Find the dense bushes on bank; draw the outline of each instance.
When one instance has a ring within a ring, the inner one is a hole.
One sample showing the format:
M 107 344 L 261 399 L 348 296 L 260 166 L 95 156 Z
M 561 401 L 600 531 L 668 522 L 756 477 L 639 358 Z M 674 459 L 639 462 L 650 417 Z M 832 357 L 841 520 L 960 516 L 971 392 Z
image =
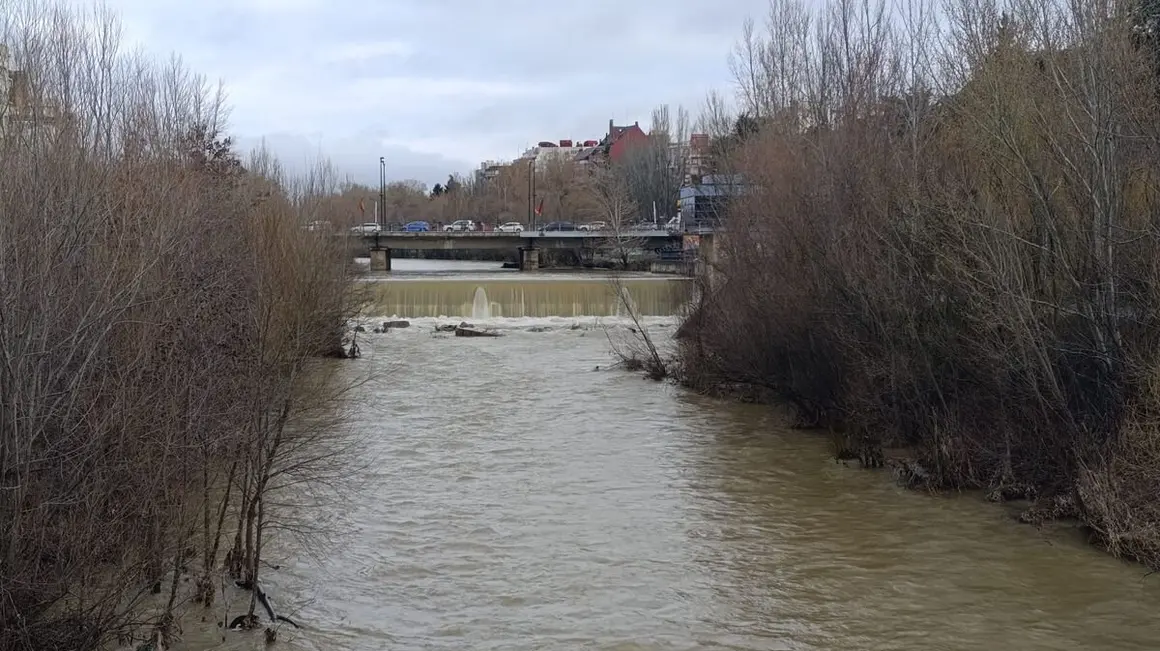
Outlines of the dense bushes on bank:
M 760 128 L 734 147 L 726 164 L 745 176 L 749 189 L 736 199 L 700 309 L 684 329 L 681 359 L 685 381 L 708 392 L 746 386 L 794 405 L 802 424 L 833 429 L 852 453 L 876 464 L 885 448 L 908 448 L 918 459 L 902 468 L 910 481 L 937 488 L 988 487 L 1003 495 L 1037 495 L 1050 501 L 1054 515 L 1076 514 L 1109 549 L 1160 567 L 1160 229 L 1160 105 L 1152 22 L 1132 2 L 952 1 L 940 14 L 928 3 L 831 2 L 813 14 L 794 0 L 773 1 L 766 34 L 747 30 L 734 59 L 743 103 Z
M 303 410 L 323 408 L 320 390 L 303 387 L 324 377 L 325 363 L 310 360 L 333 348 L 349 311 L 348 268 L 341 251 L 299 228 L 333 183 L 323 169 L 305 180 L 289 181 L 262 152 L 243 163 L 222 135 L 222 101 L 201 79 L 175 62 L 158 64 L 122 50 L 114 20 L 37 2 L 0 3 L 0 42 L 10 47 L 17 99 L 0 119 L 0 437 L 0 649 L 93 649 L 138 635 L 173 635 L 175 605 L 191 595 L 178 594 L 178 577 L 195 571 L 196 598 L 208 606 L 219 583 L 213 575 L 227 551 L 237 578 L 256 582 L 271 490 L 311 464 L 299 456 L 317 433 L 294 423 Z M 143 616 L 146 599 L 162 601 L 156 616 Z

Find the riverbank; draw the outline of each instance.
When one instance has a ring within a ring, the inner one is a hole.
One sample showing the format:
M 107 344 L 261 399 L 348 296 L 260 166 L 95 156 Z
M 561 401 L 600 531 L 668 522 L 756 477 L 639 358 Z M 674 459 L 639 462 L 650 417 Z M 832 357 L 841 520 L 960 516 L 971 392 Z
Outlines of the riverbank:
M 113 12 L 90 12 L 67 4 L 19 0 L 0 9 L 0 64 L 19 61 L 20 117 L 0 139 L 0 310 L 0 636 L 0 651 L 101 651 L 122 640 L 175 639 L 178 606 L 189 591 L 205 604 L 213 599 L 223 557 L 234 575 L 259 582 L 265 542 L 273 528 L 283 525 L 290 488 L 326 479 L 339 429 L 298 428 L 303 418 L 324 422 L 342 388 L 325 384 L 340 363 L 330 359 L 358 302 L 346 244 L 300 229 L 339 185 L 325 162 L 307 171 L 309 185 L 286 176 L 273 156 L 261 147 L 244 157 L 218 125 L 228 109 L 205 80 L 175 59 L 160 63 L 124 48 Z M 140 610 L 150 600 L 160 603 L 151 613 Z
M 900 471 L 906 484 L 933 490 L 981 489 L 998 498 L 1033 497 L 1039 505 L 1027 520 L 1074 516 L 1111 552 L 1160 569 L 1160 264 L 1160 242 L 1154 224 L 1160 201 L 1151 180 L 1160 175 L 1160 104 L 1137 99 L 1160 97 L 1156 40 L 1140 38 L 1140 18 L 1075 4 L 1052 13 L 928 22 L 921 43 L 836 0 L 813 9 L 775 14 L 747 47 L 782 49 L 787 35 L 812 20 L 838 20 L 873 38 L 865 47 L 891 50 L 901 37 L 903 52 L 855 65 L 861 84 L 843 85 L 850 73 L 813 66 L 807 51 L 841 51 L 838 30 L 800 36 L 811 45 L 789 53 L 769 76 L 751 80 L 750 96 L 791 98 L 785 105 L 759 107 L 777 119 L 740 121 L 724 165 L 746 179 L 746 191 L 730 201 L 728 231 L 745 236 L 716 238 L 713 292 L 704 297 L 682 348 L 680 366 L 689 385 L 707 391 L 738 384 L 758 387 L 793 408 L 798 424 L 838 433 L 838 451 L 880 465 L 885 448 L 913 449 L 915 458 Z M 898 61 L 924 58 L 933 44 L 966 67 L 938 68 L 936 80 L 905 74 Z M 817 88 L 842 88 L 832 97 L 799 103 Z M 795 127 L 829 115 L 816 129 Z
M 802 340 L 792 348 L 783 341 L 772 347 L 769 335 L 777 320 L 744 326 L 737 317 L 704 305 L 683 326 L 675 374 L 684 386 L 719 399 L 791 408 L 791 426 L 807 435 L 815 432 L 832 442 L 834 459 L 870 469 L 888 469 L 898 485 L 922 491 L 976 492 L 984 500 L 1011 504 L 1009 511 L 1019 522 L 1039 526 L 1052 521 L 1075 522 L 1094 545 L 1157 570 L 1160 545 L 1160 487 L 1151 460 L 1160 460 L 1154 431 L 1130 422 L 1100 451 L 1067 450 L 1069 436 L 1056 443 L 1046 434 L 1038 449 L 1003 448 L 1014 443 L 1009 431 L 979 429 L 978 424 L 933 422 L 929 431 L 913 423 L 905 429 L 875 413 L 856 410 L 849 403 L 866 399 L 835 384 L 824 383 L 834 366 L 819 366 L 819 357 L 844 351 L 824 348 L 819 331 L 810 335 L 810 347 Z M 754 377 L 753 370 L 756 364 L 790 364 L 792 371 L 767 371 L 767 375 Z M 1044 405 L 1027 404 L 1029 411 Z

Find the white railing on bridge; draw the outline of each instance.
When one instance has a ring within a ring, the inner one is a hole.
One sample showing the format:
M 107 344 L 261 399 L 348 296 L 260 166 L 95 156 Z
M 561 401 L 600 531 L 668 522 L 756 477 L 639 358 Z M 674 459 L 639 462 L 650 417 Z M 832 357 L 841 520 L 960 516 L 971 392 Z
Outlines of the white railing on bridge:
M 698 228 L 674 229 L 626 230 L 622 231 L 608 230 L 593 231 L 579 230 L 525 230 L 517 232 L 485 231 L 420 231 L 384 230 L 377 233 L 363 232 L 352 232 L 348 235 L 372 239 L 377 236 L 384 237 L 438 238 L 451 237 L 476 238 L 561 238 L 565 239 L 608 238 L 666 238 L 687 235 L 701 235 L 712 234 L 719 229 L 705 227 Z

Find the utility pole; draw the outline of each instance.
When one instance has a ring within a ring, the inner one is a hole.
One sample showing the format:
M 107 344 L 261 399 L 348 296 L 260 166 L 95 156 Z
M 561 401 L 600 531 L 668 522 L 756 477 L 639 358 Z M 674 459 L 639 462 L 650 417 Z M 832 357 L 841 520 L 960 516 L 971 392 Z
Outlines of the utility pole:
M 528 225 L 531 230 L 534 230 L 534 194 L 535 190 L 534 185 L 534 158 L 529 161 L 528 168 L 529 172 L 528 187 L 529 196 L 528 199 L 528 212 L 527 217 Z
M 379 205 L 381 207 L 376 210 L 376 222 L 381 227 L 385 226 L 386 187 L 386 178 L 385 157 L 380 157 L 380 190 Z M 380 217 L 382 221 L 380 223 Z

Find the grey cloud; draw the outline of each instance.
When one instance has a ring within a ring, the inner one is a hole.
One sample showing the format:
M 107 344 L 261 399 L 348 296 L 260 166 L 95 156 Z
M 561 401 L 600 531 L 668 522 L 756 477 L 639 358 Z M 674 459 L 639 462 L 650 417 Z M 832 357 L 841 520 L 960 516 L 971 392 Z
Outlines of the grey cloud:
M 316 152 L 320 133 L 322 150 L 355 175 L 369 165 L 369 179 L 377 181 L 377 156 L 388 155 L 399 175 L 433 181 L 470 168 L 480 159 L 510 157 L 541 139 L 602 137 L 608 119 L 646 122 L 651 107 L 664 102 L 696 107 L 709 88 L 728 89 L 727 55 L 745 17 L 764 14 L 765 0 L 599 0 L 547 2 L 540 0 L 218 0 L 112 0 L 111 5 L 123 13 L 131 36 L 160 56 L 176 50 L 194 69 L 225 81 L 232 106 L 232 128 L 249 143 L 269 133 L 297 157 Z
M 385 134 L 368 131 L 349 137 L 329 139 L 319 136 L 314 137 L 295 133 L 274 133 L 261 136 L 240 136 L 235 141 L 235 151 L 244 156 L 264 144 L 279 160 L 289 173 L 301 173 L 321 158 L 327 158 L 342 175 L 353 181 L 374 187 L 379 184 L 379 157 L 386 157 L 388 177 L 392 179 L 415 179 L 429 185 L 446 180 L 449 173 L 466 171 L 473 165 L 469 162 L 429 153 L 420 153 L 396 146 L 384 145 Z

